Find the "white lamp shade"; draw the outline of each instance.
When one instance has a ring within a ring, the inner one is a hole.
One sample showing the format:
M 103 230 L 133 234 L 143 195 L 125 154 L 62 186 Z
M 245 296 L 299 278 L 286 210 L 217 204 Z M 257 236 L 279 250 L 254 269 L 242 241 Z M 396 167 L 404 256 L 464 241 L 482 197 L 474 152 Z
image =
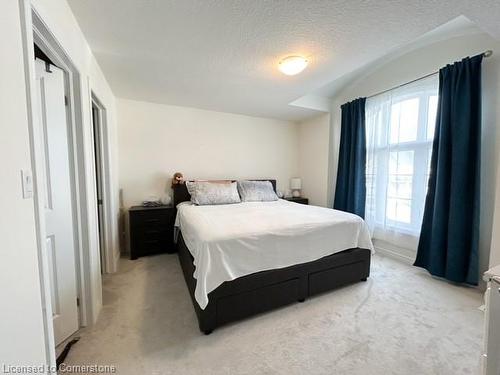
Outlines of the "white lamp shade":
M 298 190 L 301 189 L 301 179 L 299 178 L 291 178 L 290 181 L 290 189 L 294 190 Z

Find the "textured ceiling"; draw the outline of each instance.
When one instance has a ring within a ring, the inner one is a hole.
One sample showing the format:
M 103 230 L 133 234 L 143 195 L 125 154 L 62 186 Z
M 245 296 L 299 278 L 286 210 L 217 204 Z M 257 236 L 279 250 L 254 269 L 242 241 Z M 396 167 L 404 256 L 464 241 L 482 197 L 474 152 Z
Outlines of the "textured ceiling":
M 247 0 L 68 0 L 71 7 L 88 41 L 116 96 L 124 98 L 274 118 L 297 120 L 310 116 L 315 111 L 288 104 L 311 93 L 320 92 L 322 87 L 335 87 L 335 81 L 417 38 L 421 35 L 463 14 L 493 36 L 500 37 L 500 1 L 496 0 L 371 0 Z M 310 65 L 303 73 L 292 77 L 281 74 L 277 69 L 278 60 L 288 54 L 298 54 L 310 57 Z M 332 89 L 322 90 L 332 95 Z

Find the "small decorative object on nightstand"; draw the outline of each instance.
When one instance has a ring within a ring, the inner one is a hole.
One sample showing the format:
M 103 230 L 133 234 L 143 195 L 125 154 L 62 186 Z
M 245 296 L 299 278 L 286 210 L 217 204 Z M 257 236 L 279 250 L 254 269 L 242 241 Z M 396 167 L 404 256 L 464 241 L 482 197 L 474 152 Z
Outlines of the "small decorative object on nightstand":
M 308 198 L 298 197 L 288 197 L 290 198 L 285 198 L 286 200 L 297 203 L 302 204 L 308 205 Z
M 170 253 L 175 252 L 175 245 L 173 241 L 174 231 L 175 215 L 176 209 L 172 206 L 164 206 L 152 207 L 134 206 L 129 209 L 130 243 L 130 259 L 136 259 L 141 256 L 165 252 Z
M 292 191 L 292 196 L 296 198 L 300 197 L 301 193 L 300 191 L 301 189 L 301 179 L 299 178 L 291 178 L 290 181 L 290 188 Z

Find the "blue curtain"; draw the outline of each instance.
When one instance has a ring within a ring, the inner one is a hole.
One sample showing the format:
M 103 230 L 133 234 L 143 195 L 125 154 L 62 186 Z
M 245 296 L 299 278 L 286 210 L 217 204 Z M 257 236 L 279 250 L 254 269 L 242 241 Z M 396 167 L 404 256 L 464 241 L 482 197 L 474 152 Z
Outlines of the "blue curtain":
M 478 279 L 479 200 L 480 196 L 480 148 L 481 126 L 481 65 L 483 54 L 443 67 L 439 73 L 439 95 L 435 135 L 432 151 L 430 176 L 416 261 L 414 265 L 427 269 L 431 274 L 456 282 L 477 285 Z
M 356 214 L 364 218 L 365 211 L 366 189 L 366 142 L 365 119 L 365 106 L 366 98 L 360 98 L 341 106 L 341 134 L 338 167 L 334 204 L 334 208 Z

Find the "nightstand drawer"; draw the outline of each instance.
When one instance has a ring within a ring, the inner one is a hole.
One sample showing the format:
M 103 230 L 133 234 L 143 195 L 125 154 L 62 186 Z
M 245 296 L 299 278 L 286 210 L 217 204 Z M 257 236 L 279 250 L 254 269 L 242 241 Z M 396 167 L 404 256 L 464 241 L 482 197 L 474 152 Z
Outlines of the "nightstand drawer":
M 134 254 L 136 257 L 166 252 L 170 252 L 171 248 L 170 244 L 164 238 L 152 239 L 148 238 L 146 239 L 139 240 L 134 243 Z
M 174 220 L 174 216 L 172 212 L 163 212 L 162 210 L 158 210 L 154 212 L 134 212 L 130 217 L 132 223 L 138 228 L 159 228 L 167 226 L 170 222 Z
M 162 219 L 167 217 L 172 216 L 172 214 L 171 210 L 165 210 L 156 208 L 155 210 L 151 209 L 148 211 L 145 210 L 141 211 L 133 211 L 133 215 L 140 221 L 146 221 Z
M 170 225 L 172 221 L 162 218 L 164 219 L 152 219 L 141 221 L 131 219 L 131 224 L 134 228 L 134 232 L 141 233 L 155 233 L 167 230 Z
M 163 226 L 151 225 L 150 226 L 146 226 L 138 228 L 137 229 L 134 234 L 138 237 L 150 237 L 161 236 L 165 236 L 167 232 L 169 232 L 170 227 L 169 229 L 167 226 Z
M 171 240 L 170 235 L 174 236 L 173 235 L 173 231 L 166 227 L 157 229 L 155 228 L 144 227 L 142 228 L 138 228 L 133 234 L 134 239 L 140 242 L 144 242 L 148 240 Z

